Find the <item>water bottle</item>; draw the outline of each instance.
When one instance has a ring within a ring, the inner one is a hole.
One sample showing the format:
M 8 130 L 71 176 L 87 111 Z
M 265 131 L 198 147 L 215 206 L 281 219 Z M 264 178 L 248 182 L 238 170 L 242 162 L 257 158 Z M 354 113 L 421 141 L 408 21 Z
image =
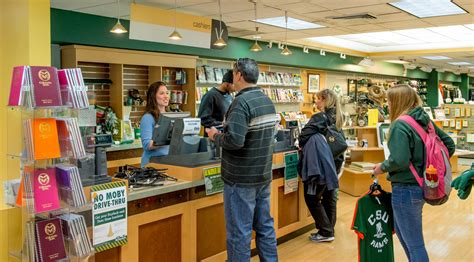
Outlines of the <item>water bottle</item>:
M 437 199 L 438 197 L 438 186 L 439 184 L 437 170 L 433 165 L 431 165 L 426 169 L 425 176 L 425 187 L 426 185 L 425 192 L 425 197 L 428 199 Z

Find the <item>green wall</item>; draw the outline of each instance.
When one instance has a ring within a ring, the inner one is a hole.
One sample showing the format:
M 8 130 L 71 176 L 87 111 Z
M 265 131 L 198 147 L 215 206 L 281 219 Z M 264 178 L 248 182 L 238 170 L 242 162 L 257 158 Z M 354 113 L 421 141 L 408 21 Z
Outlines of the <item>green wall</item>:
M 242 57 L 250 57 L 261 63 L 265 63 L 306 68 L 310 68 L 378 74 L 384 75 L 403 76 L 403 68 L 401 65 L 383 62 L 376 62 L 375 66 L 369 68 L 356 65 L 362 58 L 359 57 L 347 56 L 346 59 L 341 59 L 338 54 L 326 52 L 326 56 L 320 56 L 318 51 L 312 51 L 308 54 L 303 53 L 301 48 L 289 47 L 294 53 L 290 56 L 284 56 L 280 55 L 281 50 L 274 45 L 271 49 L 267 48 L 264 43 L 261 44 L 264 49 L 262 52 L 255 53 L 248 50 L 254 41 L 237 38 L 229 38 L 228 46 L 222 50 L 215 50 L 183 46 L 129 39 L 128 33 L 119 35 L 108 32 L 116 22 L 116 19 L 57 9 L 51 9 L 51 42 L 54 44 L 76 44 L 128 49 L 173 53 L 179 54 L 196 55 L 207 58 L 233 60 Z M 419 70 L 408 70 L 406 77 L 412 78 L 427 79 L 428 74 Z M 121 20 L 123 25 L 129 29 L 129 20 Z

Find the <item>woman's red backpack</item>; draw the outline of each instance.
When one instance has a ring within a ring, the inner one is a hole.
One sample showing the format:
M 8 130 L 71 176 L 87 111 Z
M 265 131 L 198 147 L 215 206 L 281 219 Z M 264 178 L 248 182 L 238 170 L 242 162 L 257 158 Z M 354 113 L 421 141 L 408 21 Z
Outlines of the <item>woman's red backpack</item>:
M 403 121 L 410 125 L 418 134 L 423 141 L 425 146 L 426 158 L 426 167 L 422 178 L 419 175 L 411 162 L 410 165 L 410 169 L 417 181 L 419 185 L 423 188 L 424 198 L 427 203 L 433 205 L 439 205 L 443 204 L 448 200 L 451 190 L 452 172 L 449 160 L 449 151 L 436 133 L 432 122 L 429 123 L 427 133 L 415 119 L 408 115 L 402 115 L 397 119 Z

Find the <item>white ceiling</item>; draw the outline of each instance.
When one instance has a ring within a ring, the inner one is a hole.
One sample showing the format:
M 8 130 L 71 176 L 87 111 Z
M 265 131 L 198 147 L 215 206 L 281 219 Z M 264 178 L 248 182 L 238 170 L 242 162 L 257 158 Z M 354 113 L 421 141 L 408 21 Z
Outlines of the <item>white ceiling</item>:
M 370 51 L 343 48 L 326 43 L 319 43 L 308 41 L 307 38 L 345 35 L 422 28 L 456 25 L 474 24 L 474 0 L 452 0 L 458 5 L 469 13 L 465 14 L 421 19 L 386 4 L 398 0 L 257 0 L 258 18 L 270 18 L 284 15 L 284 11 L 288 11 L 288 16 L 306 21 L 323 25 L 326 28 L 292 31 L 288 32 L 288 42 L 300 45 L 303 43 L 315 49 L 324 48 L 328 50 L 341 51 L 351 54 L 372 56 Z M 227 24 L 231 35 L 249 39 L 254 35 L 255 27 L 254 23 L 249 20 L 254 20 L 254 3 L 246 0 L 221 0 L 223 21 Z M 117 16 L 116 0 L 51 0 L 51 7 L 104 16 L 113 17 Z M 182 12 L 219 19 L 217 0 L 177 0 L 178 12 Z M 404 53 L 402 52 L 373 55 L 379 59 L 397 59 L 402 56 L 408 59 L 415 59 L 419 62 L 439 67 L 454 69 L 458 67 L 448 65 L 445 61 L 426 61 L 412 51 Z M 423 51 L 424 55 L 443 55 L 474 64 L 474 44 L 470 47 L 460 52 L 449 48 L 429 52 Z M 284 28 L 258 24 L 260 34 L 263 40 L 284 41 Z M 174 8 L 175 0 L 134 0 L 135 3 L 169 9 Z M 333 20 L 329 17 L 369 13 L 377 17 L 376 19 Z M 131 0 L 120 0 L 120 18 L 129 19 Z M 354 36 L 344 36 L 345 39 L 354 38 Z M 463 66 L 465 71 L 470 66 Z M 361 37 L 360 42 L 365 40 Z

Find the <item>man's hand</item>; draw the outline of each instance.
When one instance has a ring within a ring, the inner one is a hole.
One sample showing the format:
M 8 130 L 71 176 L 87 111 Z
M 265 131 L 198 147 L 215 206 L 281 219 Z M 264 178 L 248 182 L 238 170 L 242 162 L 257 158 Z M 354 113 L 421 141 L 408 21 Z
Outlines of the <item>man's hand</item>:
M 214 141 L 215 137 L 215 135 L 219 133 L 219 131 L 214 127 L 210 127 L 212 128 L 206 128 L 205 130 L 207 134 L 211 141 Z
M 381 167 L 382 165 L 382 163 L 379 163 L 375 165 L 373 169 L 373 174 L 376 175 L 382 174 L 385 172 L 383 172 Z

